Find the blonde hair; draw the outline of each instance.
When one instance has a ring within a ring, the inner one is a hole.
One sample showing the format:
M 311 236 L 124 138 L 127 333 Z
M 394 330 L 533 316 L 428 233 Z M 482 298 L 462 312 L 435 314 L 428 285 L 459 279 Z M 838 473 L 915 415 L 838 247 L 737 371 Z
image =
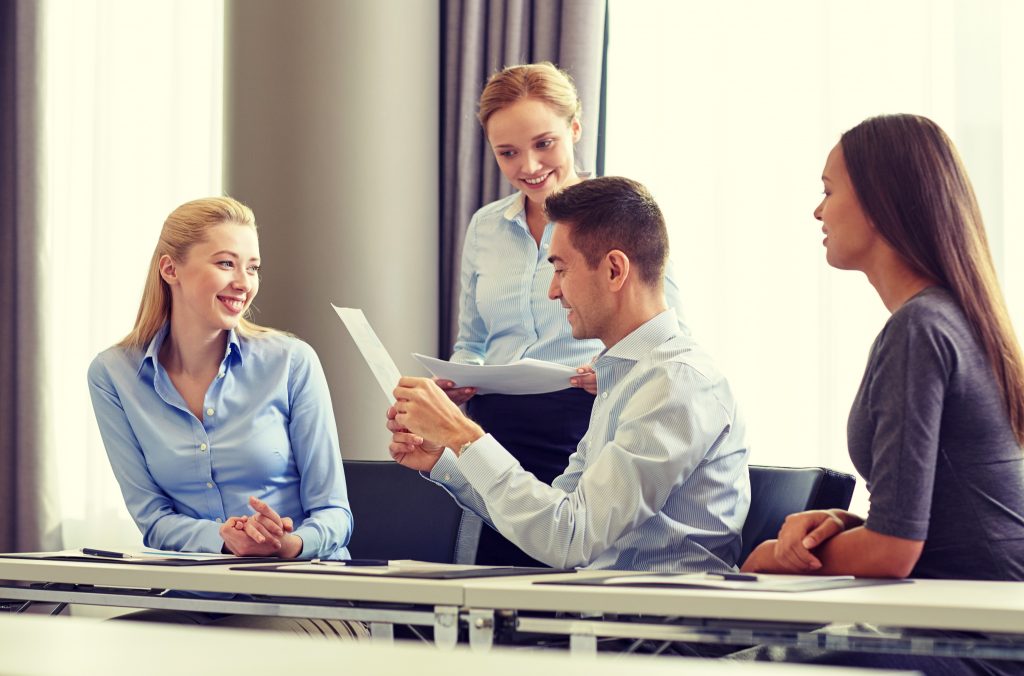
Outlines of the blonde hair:
M 581 114 L 581 104 L 574 84 L 570 76 L 549 61 L 532 64 L 509 66 L 491 76 L 483 90 L 479 101 L 478 118 L 482 126 L 486 129 L 487 122 L 493 114 L 523 99 L 535 99 L 548 105 L 570 123 Z
M 159 262 L 164 254 L 179 262 L 184 261 L 193 246 L 206 241 L 208 229 L 225 223 L 229 223 L 256 228 L 255 216 L 250 208 L 230 197 L 210 197 L 190 201 L 178 207 L 166 218 L 150 264 L 134 328 L 118 345 L 122 347 L 143 350 L 171 316 L 171 295 L 169 287 L 159 273 Z M 277 331 L 256 324 L 249 320 L 250 306 L 240 321 L 236 330 L 240 336 L 248 337 Z

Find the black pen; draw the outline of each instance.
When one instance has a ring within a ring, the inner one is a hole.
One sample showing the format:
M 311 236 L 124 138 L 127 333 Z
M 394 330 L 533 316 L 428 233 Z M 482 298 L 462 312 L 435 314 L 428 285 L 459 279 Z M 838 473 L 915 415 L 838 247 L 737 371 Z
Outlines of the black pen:
M 120 552 L 89 548 L 82 548 L 81 550 L 83 554 L 87 555 L 110 558 L 116 558 L 123 559 L 132 558 L 130 555 Z
M 754 582 L 758 580 L 757 575 L 753 574 L 736 573 L 727 572 L 723 573 L 706 573 L 707 576 L 728 581 L 747 581 Z

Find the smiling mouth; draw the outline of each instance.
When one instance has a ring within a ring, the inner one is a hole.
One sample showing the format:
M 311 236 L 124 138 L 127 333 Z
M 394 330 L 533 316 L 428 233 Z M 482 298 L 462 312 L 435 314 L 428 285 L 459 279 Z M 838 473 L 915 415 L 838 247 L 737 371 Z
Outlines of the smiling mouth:
M 240 313 L 245 307 L 245 301 L 239 299 L 221 296 L 217 298 L 230 310 L 236 313 Z
M 551 171 L 542 176 L 535 178 L 525 178 L 521 180 L 529 185 L 540 185 L 551 175 Z

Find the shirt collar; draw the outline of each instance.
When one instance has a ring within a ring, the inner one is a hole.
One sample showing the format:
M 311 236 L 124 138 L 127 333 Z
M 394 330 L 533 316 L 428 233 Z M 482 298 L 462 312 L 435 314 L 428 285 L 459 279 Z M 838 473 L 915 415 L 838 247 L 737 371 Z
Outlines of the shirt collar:
M 168 320 L 156 333 L 149 343 L 137 370 L 137 375 L 140 374 L 144 366 L 149 362 L 156 371 L 158 360 L 159 352 L 168 334 L 170 325 Z M 228 330 L 228 338 L 225 356 L 225 362 L 230 355 L 234 354 L 238 364 L 242 363 L 243 352 L 241 342 L 235 329 Z
M 503 217 L 509 221 L 513 221 L 517 220 L 517 217 L 522 216 L 521 220 L 525 220 L 525 195 L 521 192 L 519 192 L 503 213 Z
M 654 348 L 664 343 L 679 334 L 679 324 L 675 309 L 670 308 L 651 318 L 615 344 L 601 352 L 595 360 L 595 364 L 599 361 L 607 358 L 612 359 L 624 359 L 634 361 L 638 361 L 647 355 Z

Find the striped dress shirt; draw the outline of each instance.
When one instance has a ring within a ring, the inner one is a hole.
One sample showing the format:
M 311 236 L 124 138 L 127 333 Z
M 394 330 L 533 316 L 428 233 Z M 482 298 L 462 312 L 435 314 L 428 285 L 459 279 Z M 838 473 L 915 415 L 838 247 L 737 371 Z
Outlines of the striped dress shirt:
M 603 347 L 599 339 L 574 340 L 561 303 L 547 298 L 554 267 L 547 260 L 553 224 L 547 223 L 539 247 L 526 224 L 525 199 L 520 192 L 484 206 L 475 213 L 468 227 L 462 254 L 459 329 L 451 361 L 459 363 L 486 364 L 507 364 L 527 357 L 575 367 L 589 363 Z M 678 287 L 666 272 L 665 291 L 667 306 L 676 310 L 681 323 L 683 316 Z M 681 331 L 688 331 L 680 322 Z
M 465 508 L 474 511 L 531 556 L 552 566 L 631 570 L 724 572 L 735 569 L 740 551 L 740 533 L 748 510 L 750 497 L 744 424 L 726 380 L 688 334 L 681 333 L 674 310 L 667 310 L 655 316 L 595 359 L 599 388 L 589 426 L 565 472 L 548 485 L 528 473 L 491 435 L 485 435 L 458 457 L 447 449 L 429 475 Z

